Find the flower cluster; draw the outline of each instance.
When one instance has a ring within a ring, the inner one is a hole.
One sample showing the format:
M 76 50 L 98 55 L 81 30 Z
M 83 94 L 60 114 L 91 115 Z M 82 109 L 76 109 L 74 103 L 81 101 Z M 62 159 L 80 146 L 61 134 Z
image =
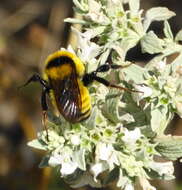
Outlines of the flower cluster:
M 143 10 L 140 10 L 140 0 L 73 0 L 75 6 L 74 9 L 77 13 L 81 14 L 83 19 L 67 18 L 65 22 L 78 23 L 82 25 L 84 33 L 72 28 L 78 39 L 77 49 L 74 51 L 70 45 L 67 50 L 75 54 L 84 62 L 87 72 L 93 72 L 98 66 L 107 63 L 109 59 L 111 63 L 121 65 L 123 69 L 112 72 L 116 84 L 128 89 L 132 89 L 131 92 L 111 89 L 101 84 L 92 84 L 89 88 L 92 104 L 92 112 L 90 116 L 86 121 L 75 124 L 71 124 L 62 118 L 49 113 L 48 129 L 49 141 L 47 140 L 45 131 L 39 132 L 38 138 L 28 143 L 30 146 L 47 151 L 47 153 L 40 164 L 40 167 L 50 166 L 59 168 L 62 177 L 73 187 L 80 187 L 88 184 L 94 187 L 100 187 L 105 186 L 114 181 L 116 181 L 117 186 L 124 190 L 134 189 L 135 183 L 139 182 L 143 190 L 156 189 L 147 181 L 154 178 L 169 180 L 174 178 L 173 174 L 174 170 L 172 161 L 182 156 L 182 138 L 163 134 L 166 128 L 176 112 L 181 118 L 182 114 L 182 47 L 179 43 L 182 39 L 182 30 L 174 37 L 167 20 L 176 14 L 164 7 L 157 7 L 149 9 L 143 17 Z M 151 54 L 158 53 L 153 59 L 143 67 L 134 64 L 126 60 L 126 53 L 138 43 L 140 43 L 143 52 Z M 148 31 L 150 24 L 154 21 L 164 21 L 164 39 L 159 38 L 152 30 Z M 170 64 L 166 61 L 168 56 L 175 53 L 179 54 Z M 101 74 L 101 76 L 108 78 L 111 73 Z M 160 163 L 161 158 L 169 160 Z M 124 7 L 128 7 L 127 11 Z

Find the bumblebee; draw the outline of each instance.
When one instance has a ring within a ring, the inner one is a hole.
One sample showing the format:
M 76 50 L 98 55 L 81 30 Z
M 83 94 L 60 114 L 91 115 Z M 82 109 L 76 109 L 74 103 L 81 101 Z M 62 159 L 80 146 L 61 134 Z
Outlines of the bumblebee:
M 90 73 L 85 73 L 85 68 L 83 63 L 75 54 L 65 51 L 60 50 L 49 55 L 45 62 L 44 75 L 42 79 L 38 74 L 34 74 L 24 85 L 25 86 L 32 82 L 38 82 L 42 85 L 42 89 L 41 104 L 44 115 L 45 116 L 48 109 L 47 96 L 50 96 L 51 101 L 60 113 L 65 119 L 71 123 L 76 123 L 85 120 L 90 116 L 91 112 L 91 100 L 90 95 L 88 89 L 88 85 L 95 81 L 99 82 L 108 87 L 117 88 L 121 90 L 134 91 L 111 83 L 105 79 L 96 75 L 101 72 L 106 72 L 112 69 L 117 69 L 122 67 L 122 66 L 111 64 L 104 64 L 99 67 L 94 71 Z

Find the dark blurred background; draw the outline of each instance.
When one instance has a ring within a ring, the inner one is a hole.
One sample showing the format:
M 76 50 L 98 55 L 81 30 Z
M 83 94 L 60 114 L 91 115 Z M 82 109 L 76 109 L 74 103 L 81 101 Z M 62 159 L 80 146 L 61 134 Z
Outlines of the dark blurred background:
M 38 165 L 43 154 L 42 152 L 36 151 L 27 146 L 27 142 L 35 138 L 37 132 L 42 128 L 41 119 L 40 95 L 41 91 L 39 84 L 34 84 L 17 91 L 18 86 L 22 85 L 34 72 L 41 72 L 45 58 L 50 54 L 61 47 L 66 47 L 70 34 L 70 25 L 63 22 L 64 18 L 73 16 L 72 5 L 72 0 L 0 0 L 0 190 L 67 190 L 71 189 L 61 180 L 59 171 L 48 168 L 43 169 L 39 169 Z M 146 1 L 142 0 L 142 8 L 145 10 L 154 6 L 165 6 L 176 12 L 177 16 L 170 20 L 174 34 L 182 27 L 182 16 L 181 12 L 182 8 L 182 2 L 179 0 L 150 0 Z M 178 190 L 182 189 L 182 167 L 179 162 L 175 162 L 175 172 L 178 179 L 165 183 L 158 181 L 152 182 L 159 188 L 165 190 Z M 137 62 L 144 62 L 152 58 L 147 55 L 141 55 L 140 48 L 138 47 L 129 52 L 128 59 Z M 182 135 L 182 122 L 176 115 L 171 125 L 170 132 L 174 135 Z M 162 37 L 162 23 L 153 23 L 151 27 Z M 113 185 L 104 189 L 115 189 Z M 82 189 L 90 189 L 90 186 Z

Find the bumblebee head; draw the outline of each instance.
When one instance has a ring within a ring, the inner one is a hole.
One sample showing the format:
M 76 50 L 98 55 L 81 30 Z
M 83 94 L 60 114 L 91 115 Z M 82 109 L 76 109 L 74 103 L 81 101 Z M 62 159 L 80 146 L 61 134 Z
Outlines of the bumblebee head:
M 61 51 L 56 51 L 56 52 L 48 56 L 45 62 L 45 74 L 51 76 L 51 78 L 58 78 L 62 77 L 63 78 L 71 73 L 73 68 L 75 69 L 77 76 L 83 76 L 85 72 L 85 68 L 83 62 L 74 54 L 70 52 L 59 50 Z

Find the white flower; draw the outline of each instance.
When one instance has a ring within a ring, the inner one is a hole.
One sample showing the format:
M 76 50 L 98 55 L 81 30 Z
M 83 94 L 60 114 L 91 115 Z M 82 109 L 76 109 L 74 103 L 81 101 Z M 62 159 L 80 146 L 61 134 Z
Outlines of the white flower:
M 96 153 L 99 159 L 102 160 L 106 160 L 104 161 L 108 160 L 112 153 L 113 149 L 112 145 L 107 144 L 103 143 L 99 143 L 97 146 Z
M 155 68 L 160 72 L 163 72 L 164 68 L 165 70 L 166 63 L 166 59 L 165 59 L 163 60 L 162 60 L 158 62 L 155 64 Z
M 124 136 L 122 138 L 123 141 L 128 144 L 134 144 L 141 136 L 141 132 L 139 128 L 135 128 L 135 129 L 131 131 L 127 131 L 129 130 L 125 128 L 124 131 Z
M 128 183 L 128 185 L 127 183 L 124 189 L 125 190 L 134 190 L 134 189 L 133 185 Z
M 71 139 L 71 143 L 74 145 L 79 145 L 81 141 L 80 142 L 80 137 L 77 135 L 72 135 L 70 141 Z
M 63 177 L 64 176 L 71 174 L 76 170 L 78 166 L 76 162 L 75 162 L 69 161 L 71 162 L 63 162 L 61 167 L 60 171 Z
M 73 32 L 77 35 L 78 41 L 78 47 L 80 50 L 80 52 L 78 52 L 78 55 L 81 60 L 85 62 L 89 62 L 94 60 L 93 59 L 95 60 L 95 58 L 101 51 L 101 47 L 99 46 L 95 43 L 90 41 L 91 36 L 90 35 L 89 36 L 87 32 L 83 33 L 79 32 L 77 29 L 73 28 L 72 27 Z
M 139 92 L 143 92 L 139 94 L 141 94 L 141 99 L 148 97 L 152 95 L 152 89 L 149 87 L 145 85 L 141 84 L 139 85 L 137 85 L 135 86 L 136 90 L 141 91 Z
M 140 92 L 133 93 L 133 99 L 137 102 L 139 102 L 141 99 L 151 96 L 153 92 L 151 88 L 143 84 L 137 84 L 139 85 L 135 85 L 135 89 Z
M 115 165 L 119 165 L 119 163 L 117 155 L 117 151 L 115 151 L 112 145 L 103 143 L 99 143 L 96 148 L 96 159 L 97 161 L 101 160 L 103 161 L 107 161 L 110 171 L 111 170 L 113 169 Z

